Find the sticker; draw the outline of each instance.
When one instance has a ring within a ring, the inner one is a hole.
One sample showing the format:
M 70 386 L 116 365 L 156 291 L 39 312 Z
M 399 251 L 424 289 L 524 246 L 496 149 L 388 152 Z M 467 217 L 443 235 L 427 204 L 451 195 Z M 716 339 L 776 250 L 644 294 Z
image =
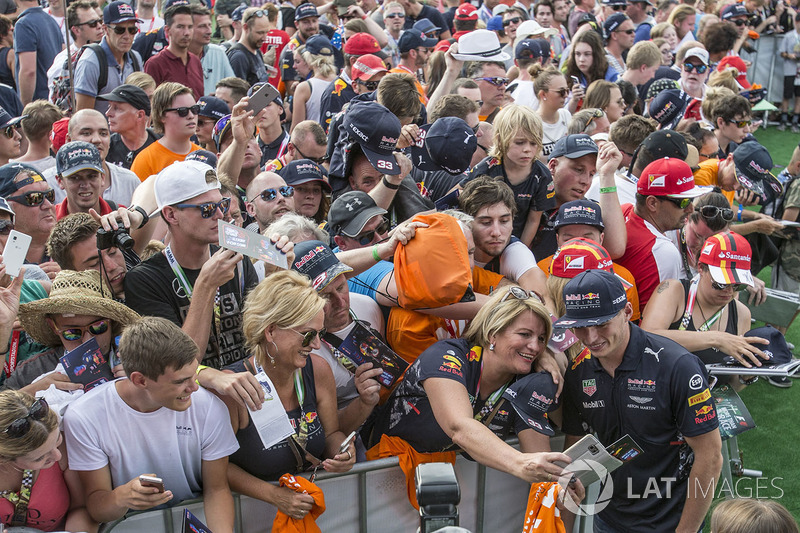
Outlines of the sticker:
M 688 403 L 690 407 L 708 400 L 711 396 L 710 391 L 706 388 L 703 392 L 699 393 L 688 398 Z

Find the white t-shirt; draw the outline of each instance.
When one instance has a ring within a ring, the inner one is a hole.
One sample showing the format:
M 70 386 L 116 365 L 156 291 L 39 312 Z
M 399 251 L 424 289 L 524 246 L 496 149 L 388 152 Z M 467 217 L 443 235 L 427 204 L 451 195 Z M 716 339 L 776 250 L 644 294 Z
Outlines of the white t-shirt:
M 637 184 L 634 180 L 627 177 L 625 169 L 615 171 L 615 184 L 617 188 L 617 194 L 620 206 L 627 203 L 635 205 L 636 201 Z M 586 192 L 585 197 L 596 202 L 600 203 L 600 193 L 599 176 L 596 174 L 588 191 Z
M 542 120 L 543 132 L 542 155 L 547 156 L 551 153 L 556 142 L 562 137 L 567 135 L 568 126 L 571 119 L 571 114 L 567 109 L 563 108 L 558 110 L 558 117 L 556 122 L 551 124 Z
M 323 358 L 330 366 L 333 372 L 336 385 L 338 407 L 341 409 L 358 396 L 353 374 L 341 365 L 334 356 L 330 345 L 323 340 L 320 344 L 320 349 L 312 352 Z M 384 320 L 378 304 L 368 296 L 356 293 L 350 291 L 350 309 L 359 321 L 369 323 L 370 327 L 384 336 L 385 328 Z M 355 325 L 355 320 L 341 330 L 328 332 L 343 340 L 349 334 Z
M 514 99 L 516 104 L 527 106 L 534 110 L 538 109 L 539 103 L 535 93 L 534 85 L 532 80 L 518 80 L 513 82 L 515 86 L 511 94 Z
M 144 20 L 143 19 L 141 23 L 137 22 L 137 28 L 140 33 L 146 33 L 152 30 L 156 30 L 162 27 L 165 23 L 164 19 L 158 16 L 159 15 L 155 15 L 149 19 Z
M 202 492 L 202 461 L 212 461 L 231 455 L 239 446 L 231 427 L 228 411 L 223 402 L 201 387 L 192 396 L 192 404 L 185 412 L 174 411 L 164 407 L 154 412 L 142 413 L 129 406 L 116 391 L 116 380 L 98 387 L 71 404 L 64 417 L 64 428 L 69 456 L 69 468 L 78 471 L 90 471 L 109 466 L 113 489 L 143 474 L 152 473 L 163 479 L 165 488 L 174 494 L 173 503 L 200 496 Z
M 517 282 L 529 269 L 537 267 L 537 263 L 532 251 L 519 240 L 515 240 L 505 247 L 500 257 L 500 264 L 499 273 L 510 280 Z M 476 260 L 475 265 L 484 269 L 487 263 L 482 263 Z
M 130 170 L 112 164 L 108 164 L 111 176 L 111 184 L 103 193 L 103 199 L 107 201 L 112 201 L 119 206 L 130 207 L 133 192 L 141 183 L 138 177 Z M 56 171 L 56 167 L 52 167 L 41 173 L 48 183 L 55 190 L 55 204 L 59 203 L 66 198 L 66 193 L 59 185 L 55 177 Z

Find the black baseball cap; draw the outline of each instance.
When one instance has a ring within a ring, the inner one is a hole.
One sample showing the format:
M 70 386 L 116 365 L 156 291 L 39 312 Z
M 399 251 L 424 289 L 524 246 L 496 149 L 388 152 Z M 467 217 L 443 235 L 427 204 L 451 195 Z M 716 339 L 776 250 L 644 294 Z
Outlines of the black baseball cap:
M 747 10 L 741 3 L 735 3 L 727 5 L 723 8 L 720 14 L 720 19 L 724 21 L 728 20 L 734 17 L 744 16 L 746 17 L 750 15 Z
M 109 93 L 96 96 L 100 100 L 117 102 L 129 104 L 138 110 L 143 110 L 149 116 L 151 112 L 151 105 L 150 100 L 146 93 L 139 87 L 129 84 L 124 84 L 116 87 Z
M 767 149 L 756 141 L 748 141 L 739 145 L 733 153 L 733 159 L 736 177 L 741 186 L 761 196 L 764 202 L 768 202 L 779 196 L 783 192 L 783 187 L 780 182 L 771 172 L 773 161 Z
M 91 143 L 80 141 L 73 141 L 65 144 L 59 149 L 56 155 L 56 173 L 62 177 L 68 177 L 83 170 L 89 169 L 94 170 L 102 174 L 103 172 L 102 161 L 99 150 Z
M 567 283 L 562 292 L 567 312 L 552 325 L 561 328 L 576 328 L 602 325 L 615 317 L 627 305 L 627 298 L 625 290 L 620 280 L 612 273 L 601 270 L 588 270 L 579 274 Z
M 398 41 L 398 48 L 400 53 L 405 53 L 420 47 L 431 48 L 435 47 L 438 42 L 437 38 L 430 38 L 420 29 L 411 28 L 403 32 Z
M 461 174 L 469 168 L 472 157 L 477 147 L 478 141 L 474 132 L 465 121 L 457 117 L 443 117 L 430 124 L 420 126 L 421 146 L 416 144 L 411 147 L 412 164 L 420 170 L 431 171 L 439 171 L 443 170 L 453 175 Z
M 297 21 L 307 18 L 314 17 L 319 17 L 317 9 L 315 5 L 307 2 L 300 5 L 296 8 L 295 13 L 294 20 Z
M 604 230 L 604 224 L 602 218 L 602 211 L 600 205 L 591 200 L 585 199 L 581 199 L 564 203 L 560 206 L 554 222 L 554 230 L 564 226 L 581 224 L 594 226 Z
M 313 288 L 317 291 L 322 291 L 340 274 L 351 272 L 353 269 L 340 261 L 327 245 L 320 241 L 312 240 L 298 243 L 294 248 L 295 258 L 290 268 L 308 277 L 312 282 Z
M 242 4 L 237 7 L 232 11 L 230 16 L 232 21 L 241 22 L 243 15 L 245 11 L 249 6 Z
M 778 330 L 772 326 L 764 326 L 752 329 L 743 335 L 743 337 L 759 337 L 767 340 L 769 344 L 765 346 L 760 344 L 755 346 L 771 358 L 767 361 L 761 360 L 763 366 L 771 366 L 789 363 L 793 358 L 792 352 L 789 348 L 784 335 Z
M 186 156 L 185 161 L 190 161 L 195 160 L 207 164 L 213 168 L 216 169 L 218 161 L 216 154 L 207 150 L 202 149 L 191 152 Z
M 196 102 L 200 107 L 198 115 L 214 119 L 215 122 L 227 115 L 231 113 L 230 109 L 227 104 L 222 100 L 213 96 L 203 96 Z
M 587 134 L 571 134 L 557 140 L 549 157 L 551 159 L 564 156 L 570 159 L 575 159 L 586 155 L 598 153 L 598 147 L 594 140 Z
M 343 235 L 353 238 L 359 234 L 370 219 L 377 215 L 385 215 L 388 211 L 377 206 L 374 200 L 366 193 L 362 191 L 349 191 L 336 198 L 331 205 L 328 216 L 328 220 L 332 235 Z
M 554 410 L 558 407 L 557 396 L 557 386 L 553 381 L 552 376 L 546 372 L 538 372 L 522 377 L 510 385 L 503 393 L 503 398 L 510 402 L 515 411 L 526 424 L 539 433 L 549 436 L 554 436 L 555 432 L 551 426 L 546 413 Z
M 544 57 L 539 40 L 531 39 L 522 39 L 516 44 L 515 48 L 514 57 L 517 59 L 536 59 Z
M 106 24 L 116 24 L 128 21 L 135 21 L 138 23 L 142 22 L 136 15 L 131 5 L 125 1 L 121 0 L 117 0 L 107 5 L 103 11 L 103 22 Z
M 669 89 L 660 92 L 650 103 L 649 108 L 649 113 L 650 117 L 660 124 L 663 129 L 673 129 L 680 121 L 683 117 L 686 106 L 691 99 L 685 92 L 679 89 Z
M 685 161 L 688 155 L 688 148 L 685 138 L 679 133 L 673 130 L 667 129 L 662 129 L 654 132 L 647 136 L 641 145 L 649 151 L 655 159 L 667 158 L 665 157 L 680 159 Z
M 19 117 L 12 117 L 7 110 L 0 106 L 0 128 L 5 128 L 11 126 L 15 126 L 20 123 L 20 121 L 28 117 L 28 115 L 23 115 Z
M 352 101 L 345 114 L 342 126 L 352 141 L 357 142 L 374 168 L 384 174 L 395 175 L 400 174 L 400 168 L 394 155 L 401 130 L 401 125 L 399 119 L 385 107 L 377 102 L 367 101 Z
M 276 172 L 283 178 L 287 185 L 295 186 L 311 182 L 316 182 L 320 184 L 324 190 L 330 193 L 331 188 L 326 179 L 327 173 L 323 167 L 313 161 L 306 159 L 294 160 Z
M 318 34 L 310 37 L 305 44 L 305 50 L 314 55 L 333 56 L 334 52 L 333 53 L 334 48 L 329 39 L 323 34 Z
M 630 20 L 626 14 L 620 12 L 616 12 L 608 17 L 605 21 L 603 25 L 604 32 L 606 40 L 610 38 L 610 34 L 613 32 L 622 24 L 627 20 Z M 606 4 L 609 5 L 627 5 L 624 1 L 620 4 Z
M 38 170 L 31 166 L 25 163 L 9 163 L 0 167 L 0 196 L 7 199 L 20 189 L 27 185 L 41 181 L 46 181 Z M 23 172 L 27 173 L 30 177 L 15 182 L 14 179 Z

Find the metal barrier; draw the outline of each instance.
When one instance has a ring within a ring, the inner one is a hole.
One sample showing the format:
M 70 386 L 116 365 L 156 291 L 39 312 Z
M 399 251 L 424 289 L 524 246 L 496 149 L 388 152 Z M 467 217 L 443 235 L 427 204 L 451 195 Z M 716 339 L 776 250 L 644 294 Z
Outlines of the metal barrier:
M 742 58 L 752 63 L 747 73 L 747 78 L 750 83 L 756 83 L 767 89 L 767 99 L 771 102 L 779 104 L 782 100 L 783 86 L 783 61 L 778 52 L 779 47 L 784 35 L 763 36 L 757 40 L 751 42 L 755 48 L 754 53 L 740 52 Z
M 398 465 L 398 459 L 394 457 L 356 464 L 347 474 L 319 474 L 316 482 L 325 494 L 326 510 L 316 522 L 325 533 L 351 533 L 356 532 L 407 533 L 415 531 L 419 525 L 419 515 L 407 500 L 405 477 Z M 460 525 L 474 533 L 491 533 L 499 531 L 521 531 L 530 485 L 515 477 L 486 467 L 459 455 L 456 461 L 455 469 L 461 491 L 461 501 L 459 505 Z M 204 520 L 202 500 L 192 500 L 168 509 L 130 514 L 121 520 L 103 525 L 102 533 L 181 532 L 183 507 Z M 259 500 L 235 494 L 235 533 L 258 533 L 269 532 L 277 509 Z M 574 533 L 591 532 L 591 520 L 576 521 Z M 551 439 L 552 450 L 563 449 L 563 435 Z M 509 441 L 513 446 L 517 441 Z

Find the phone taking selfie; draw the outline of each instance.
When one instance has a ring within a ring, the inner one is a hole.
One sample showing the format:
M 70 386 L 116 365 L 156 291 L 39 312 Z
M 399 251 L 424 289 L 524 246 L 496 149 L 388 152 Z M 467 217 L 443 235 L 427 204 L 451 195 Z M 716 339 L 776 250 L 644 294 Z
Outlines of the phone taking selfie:
M 11 230 L 2 254 L 3 258 L 3 263 L 6 268 L 6 273 L 13 278 L 17 277 L 24 263 L 30 245 L 32 240 L 31 236 L 22 233 L 15 230 Z
M 266 83 L 258 89 L 253 95 L 249 97 L 249 101 L 247 111 L 253 111 L 254 116 L 269 105 L 273 101 L 280 97 L 280 93 L 269 83 Z
M 165 492 L 164 484 L 162 479 L 154 476 L 140 475 L 139 478 L 140 484 L 144 487 L 153 487 L 157 488 L 159 493 Z

